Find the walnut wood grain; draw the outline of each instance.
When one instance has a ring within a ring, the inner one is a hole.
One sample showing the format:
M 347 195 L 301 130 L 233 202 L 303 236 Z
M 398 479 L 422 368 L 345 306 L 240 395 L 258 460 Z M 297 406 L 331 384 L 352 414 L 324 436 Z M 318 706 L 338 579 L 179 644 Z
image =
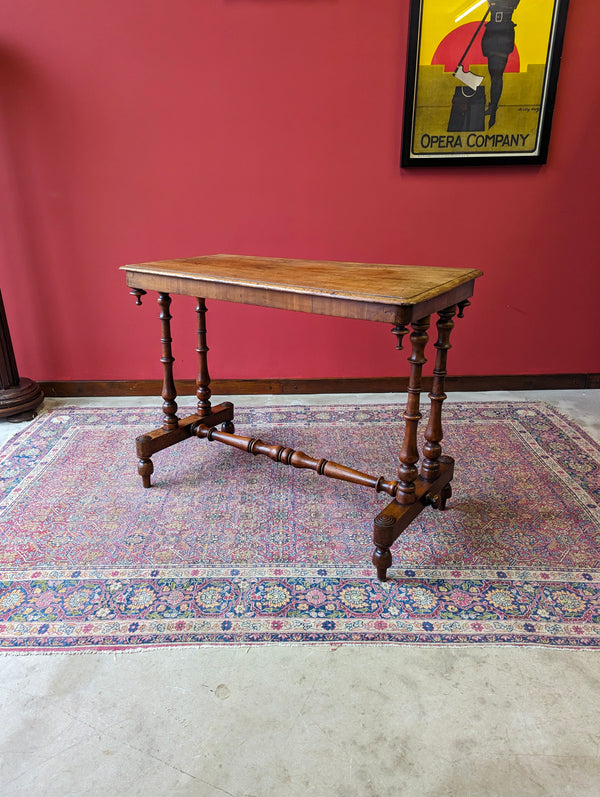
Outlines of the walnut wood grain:
M 187 259 L 165 260 L 126 266 L 127 283 L 131 288 L 160 291 L 321 314 L 387 322 L 402 325 L 449 306 L 467 300 L 472 295 L 474 282 L 483 272 L 473 269 L 353 263 L 252 257 L 233 255 L 214 255 Z

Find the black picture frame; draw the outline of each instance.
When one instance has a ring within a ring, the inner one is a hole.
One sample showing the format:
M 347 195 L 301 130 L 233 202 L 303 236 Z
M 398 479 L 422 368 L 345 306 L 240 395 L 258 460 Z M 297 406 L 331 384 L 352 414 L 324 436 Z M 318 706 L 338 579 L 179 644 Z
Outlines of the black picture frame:
M 547 162 L 550 134 L 569 0 L 436 0 L 411 0 L 410 11 L 401 160 L 401 167 L 423 166 L 543 164 Z

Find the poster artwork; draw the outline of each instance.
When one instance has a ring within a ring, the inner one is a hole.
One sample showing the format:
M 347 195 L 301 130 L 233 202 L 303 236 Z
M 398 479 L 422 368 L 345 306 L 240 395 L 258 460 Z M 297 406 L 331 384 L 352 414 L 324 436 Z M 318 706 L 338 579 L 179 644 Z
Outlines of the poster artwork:
M 412 0 L 403 151 L 403 165 L 416 165 L 419 161 L 484 160 L 545 162 L 567 3 L 557 0 Z

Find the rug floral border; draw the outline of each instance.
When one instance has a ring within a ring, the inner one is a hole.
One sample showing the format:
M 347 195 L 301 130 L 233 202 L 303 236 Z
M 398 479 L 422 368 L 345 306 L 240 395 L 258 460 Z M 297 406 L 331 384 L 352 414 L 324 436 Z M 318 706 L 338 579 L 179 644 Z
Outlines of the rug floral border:
M 371 566 L 174 567 L 12 570 L 0 571 L 0 651 L 78 651 L 208 644 L 322 643 L 332 645 L 344 643 L 447 644 L 501 644 L 585 648 L 600 648 L 600 570 L 597 561 L 586 571 L 525 569 L 489 570 L 471 567 L 452 570 L 396 567 L 385 585 L 375 580 Z M 458 420 L 483 423 L 509 417 L 512 428 L 546 466 L 568 486 L 575 502 L 598 526 L 600 514 L 600 446 L 576 425 L 549 406 L 537 403 L 447 404 L 446 423 Z M 62 408 L 44 413 L 0 450 L 1 480 L 0 516 L 49 462 L 55 448 L 66 444 L 73 426 L 109 424 L 118 409 Z M 307 420 L 310 414 L 368 425 L 374 412 L 382 422 L 398 420 L 398 408 L 393 405 L 339 406 L 241 408 L 235 417 L 244 424 L 261 411 L 279 422 Z M 127 425 L 148 425 L 155 416 L 154 409 L 127 409 Z

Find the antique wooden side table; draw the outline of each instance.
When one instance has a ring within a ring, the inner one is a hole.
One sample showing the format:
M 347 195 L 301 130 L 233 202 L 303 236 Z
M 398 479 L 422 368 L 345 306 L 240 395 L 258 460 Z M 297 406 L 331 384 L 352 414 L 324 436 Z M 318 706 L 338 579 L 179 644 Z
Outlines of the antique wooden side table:
M 162 426 L 137 438 L 138 472 L 145 487 L 150 487 L 153 470 L 151 455 L 192 436 L 218 442 L 298 468 L 310 469 L 321 475 L 369 487 L 391 496 L 392 502 L 374 519 L 374 562 L 379 580 L 385 581 L 392 559 L 389 547 L 427 505 L 443 510 L 450 495 L 455 460 L 442 453 L 442 408 L 447 358 L 456 313 L 460 318 L 473 293 L 475 279 L 483 273 L 473 269 L 311 261 L 225 255 L 218 255 L 124 266 L 128 285 L 138 305 L 148 290 L 157 291 L 160 312 L 163 376 Z M 404 420 L 404 433 L 396 481 L 373 476 L 322 458 L 318 460 L 292 448 L 234 434 L 234 405 L 228 401 L 212 407 L 207 357 L 206 298 L 327 315 L 391 323 L 397 340 L 396 349 L 401 349 L 403 337 L 412 327 L 409 382 Z M 197 410 L 188 417 L 178 418 L 174 378 L 170 316 L 171 293 L 197 297 L 198 343 Z M 429 421 L 424 433 L 423 458 L 419 464 L 418 433 L 422 371 L 431 315 L 436 313 L 437 336 Z

